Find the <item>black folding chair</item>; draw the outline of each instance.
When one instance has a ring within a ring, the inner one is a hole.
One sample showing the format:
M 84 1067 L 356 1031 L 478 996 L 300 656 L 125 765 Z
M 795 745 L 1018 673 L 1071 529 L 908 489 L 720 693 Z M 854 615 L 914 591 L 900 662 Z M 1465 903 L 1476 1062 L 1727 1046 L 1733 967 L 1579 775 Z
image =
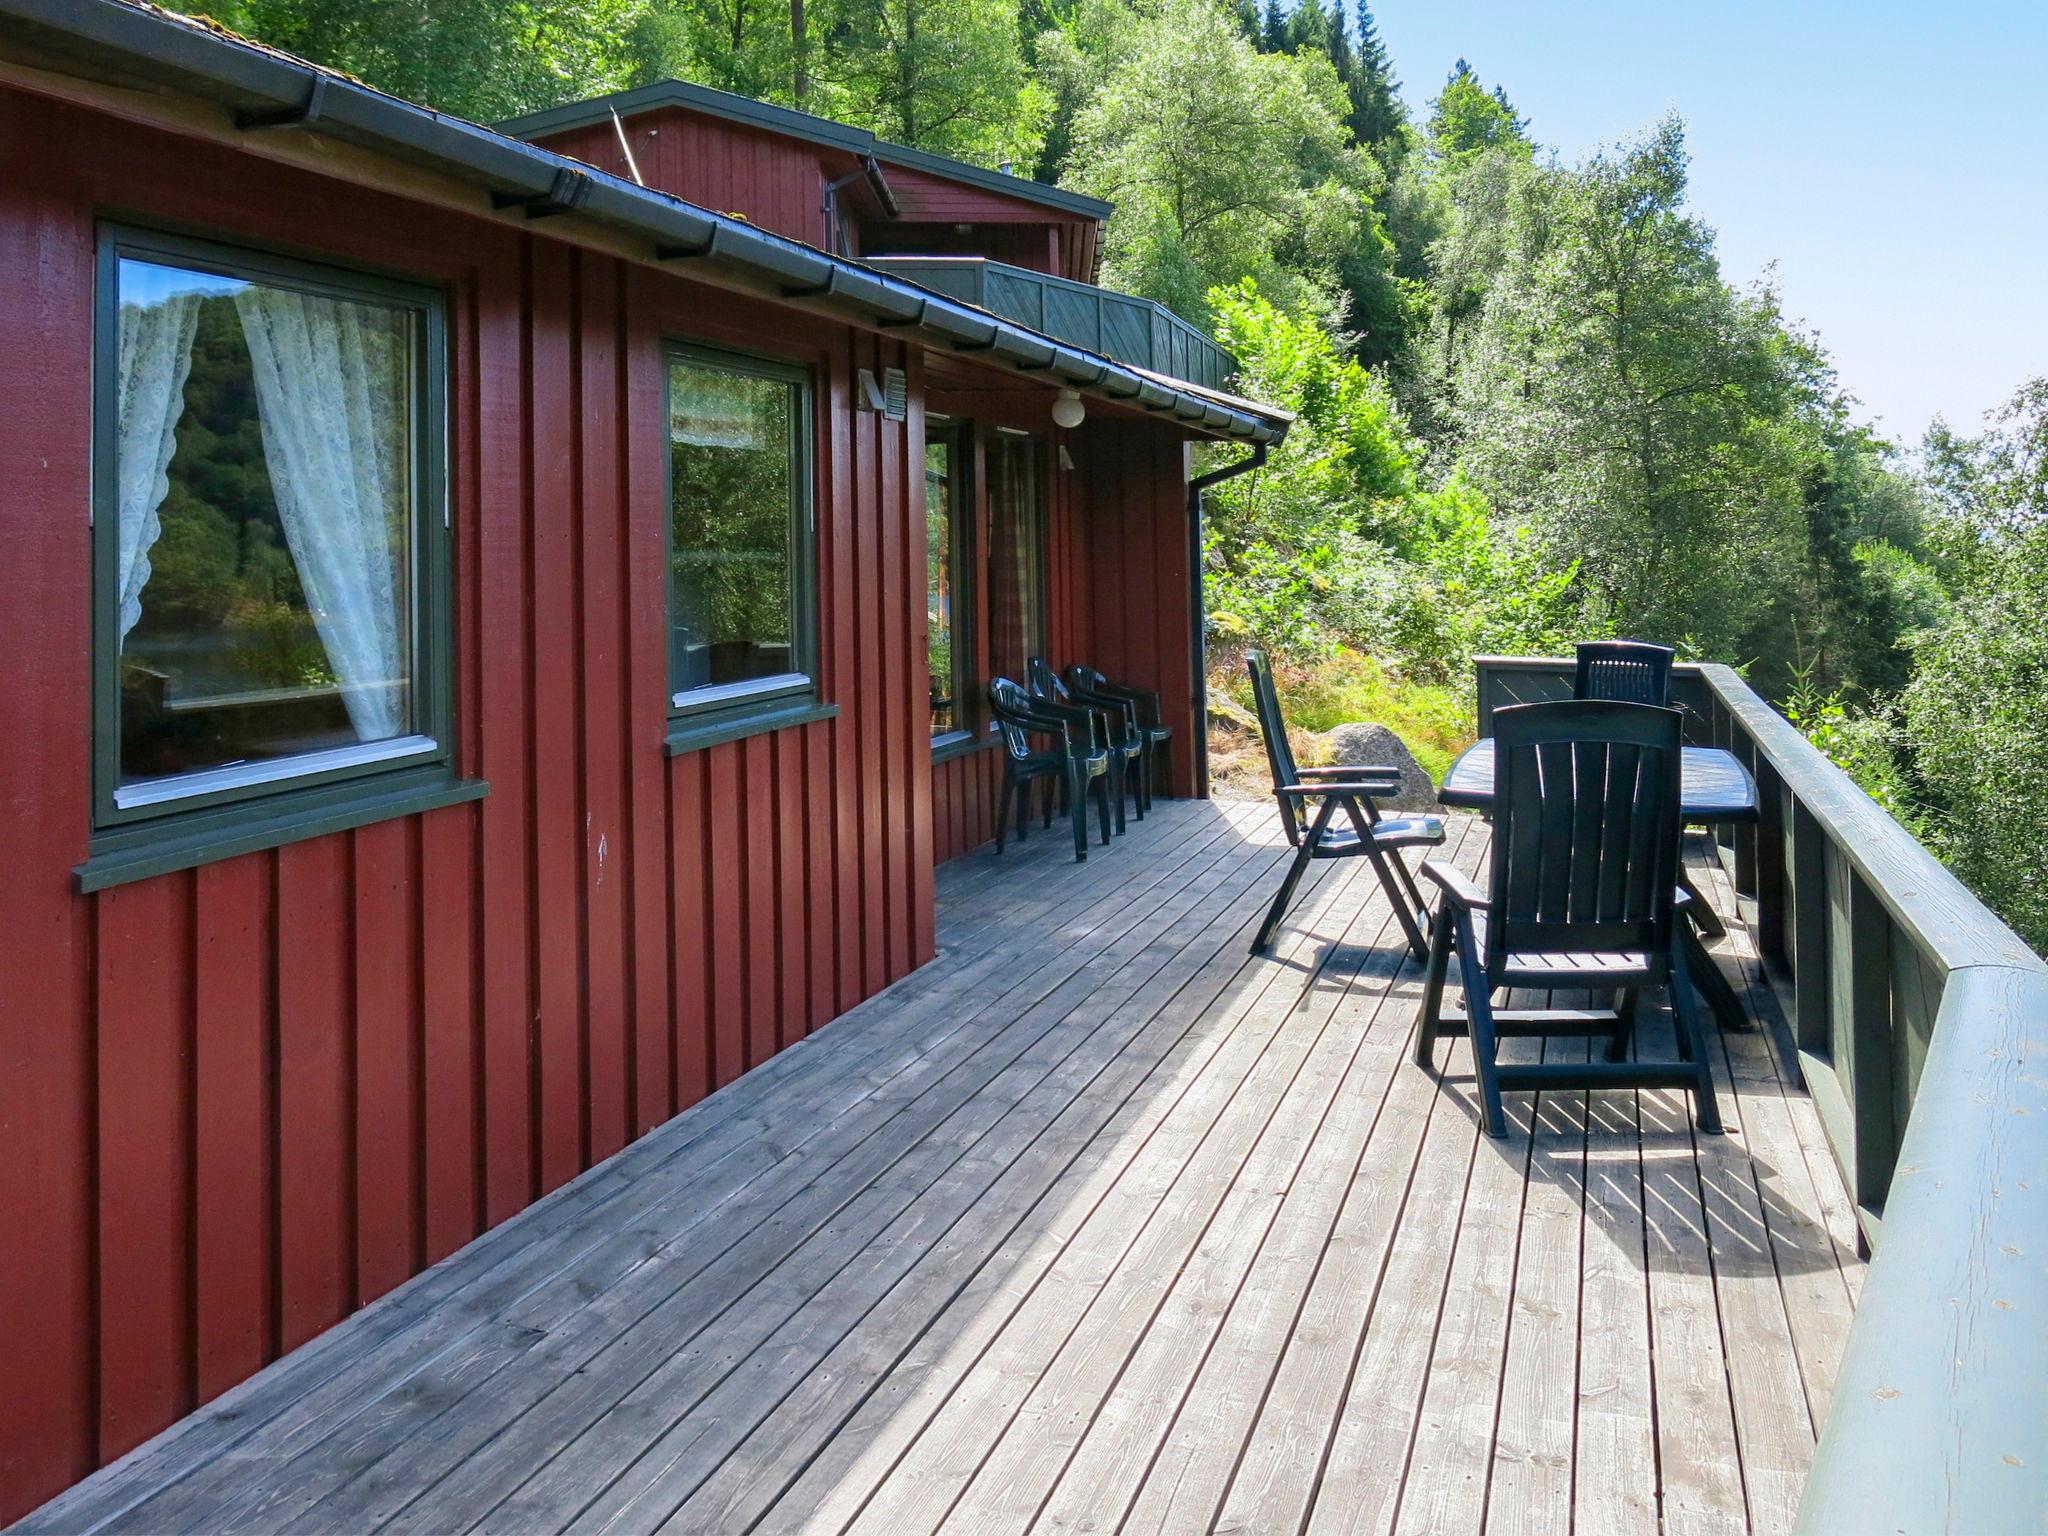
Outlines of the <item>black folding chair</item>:
M 1132 707 L 1145 746 L 1141 778 L 1141 803 L 1143 810 L 1150 810 L 1156 787 L 1162 778 L 1161 763 L 1172 737 L 1172 728 L 1164 723 L 1160 696 L 1157 692 L 1115 682 L 1093 668 L 1077 664 L 1066 668 L 1065 681 L 1081 701 L 1122 701 Z
M 1702 1008 L 1687 976 L 1676 924 L 1684 898 L 1677 889 L 1682 728 L 1678 710 L 1618 701 L 1558 701 L 1495 710 L 1495 802 L 1489 886 L 1485 895 L 1456 867 L 1431 859 L 1422 870 L 1443 892 L 1430 949 L 1415 1059 L 1430 1071 L 1439 1035 L 1469 1033 L 1487 1133 L 1505 1135 L 1500 1092 L 1520 1088 L 1677 1087 L 1692 1090 L 1699 1130 L 1720 1131 Z M 1668 986 L 1678 1027 L 1679 1062 L 1624 1062 L 1639 989 Z M 1497 1044 L 1502 1035 L 1608 1034 L 1607 1061 L 1583 1063 L 1501 1064 Z M 1496 1009 L 1492 993 L 1510 987 L 1620 992 L 1618 1009 Z M 1464 993 L 1464 1013 L 1450 1016 L 1441 1005 L 1449 958 L 1456 951 Z
M 1426 902 L 1399 853 L 1403 848 L 1440 846 L 1445 838 L 1444 822 L 1437 816 L 1382 817 L 1372 798 L 1399 791 L 1400 770 L 1385 766 L 1345 765 L 1301 770 L 1295 763 L 1268 663 L 1256 652 L 1246 658 L 1284 830 L 1296 853 L 1251 948 L 1255 955 L 1268 949 L 1310 860 L 1363 856 L 1370 859 L 1414 956 L 1425 957 L 1431 921 Z M 1312 821 L 1307 818 L 1307 801 L 1321 801 Z M 1349 825 L 1333 824 L 1338 809 L 1344 810 Z
M 1629 639 L 1578 643 L 1574 696 L 1578 700 L 1610 700 L 1662 706 L 1670 705 L 1670 678 L 1676 651 L 1669 647 Z
M 988 699 L 1004 748 L 1004 777 L 996 824 L 997 851 L 1002 853 L 1014 807 L 1015 827 L 1020 842 L 1028 835 L 1029 793 L 1035 783 L 1048 778 L 1064 790 L 1071 819 L 1077 861 L 1087 858 L 1086 801 L 1092 792 L 1098 804 L 1101 840 L 1106 845 L 1111 840 L 1111 816 L 1108 789 L 1110 755 L 1097 738 L 1099 728 L 1092 712 L 1036 699 L 1012 679 L 993 678 L 988 686 Z M 1055 744 L 1046 750 L 1033 747 L 1033 735 L 1051 736 Z
M 1084 697 L 1068 687 L 1049 663 L 1040 656 L 1027 659 L 1030 690 L 1035 698 L 1067 707 L 1089 709 L 1097 718 L 1101 742 L 1110 754 L 1111 789 L 1115 803 L 1115 830 L 1119 836 L 1126 830 L 1125 797 L 1129 796 L 1135 805 L 1139 821 L 1143 819 L 1148 805 L 1141 786 L 1145 745 L 1134 704 L 1121 699 Z

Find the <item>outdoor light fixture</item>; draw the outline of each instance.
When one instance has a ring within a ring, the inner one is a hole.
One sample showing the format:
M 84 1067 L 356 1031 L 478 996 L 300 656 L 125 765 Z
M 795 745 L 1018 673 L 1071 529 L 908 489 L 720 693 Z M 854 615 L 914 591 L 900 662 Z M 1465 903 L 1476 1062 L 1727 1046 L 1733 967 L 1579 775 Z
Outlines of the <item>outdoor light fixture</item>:
M 1062 388 L 1051 408 L 1052 419 L 1057 426 L 1071 430 L 1081 425 L 1086 415 L 1085 405 L 1077 390 L 1070 388 Z

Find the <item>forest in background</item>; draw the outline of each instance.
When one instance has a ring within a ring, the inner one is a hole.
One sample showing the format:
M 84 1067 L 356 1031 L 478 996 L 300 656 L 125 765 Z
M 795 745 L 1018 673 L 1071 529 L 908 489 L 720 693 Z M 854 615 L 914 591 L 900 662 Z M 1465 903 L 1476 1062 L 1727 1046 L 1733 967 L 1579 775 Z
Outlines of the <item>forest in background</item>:
M 1383 718 L 1437 762 L 1468 711 L 1472 655 L 1558 651 L 1585 637 L 1629 634 L 1734 665 L 2039 947 L 2048 947 L 2048 731 L 2048 379 L 2033 381 L 1981 425 L 1933 423 L 1920 443 L 1889 443 L 1863 424 L 1820 339 L 1784 313 L 1770 277 L 1736 283 L 1720 268 L 1713 229 L 1688 202 L 1684 122 L 1645 124 L 1576 164 L 1546 150 L 1505 89 L 1459 59 L 1430 94 L 1404 92 L 1364 0 L 1062 0 L 223 0 L 215 20 L 406 97 L 483 122 L 669 76 L 793 105 L 911 144 L 1112 199 L 1102 282 L 1161 301 L 1213 333 L 1241 361 L 1240 389 L 1297 413 L 1299 423 L 1266 467 L 1212 492 L 1206 575 L 1218 683 L 1235 686 L 1245 647 L 1270 649 L 1304 721 Z

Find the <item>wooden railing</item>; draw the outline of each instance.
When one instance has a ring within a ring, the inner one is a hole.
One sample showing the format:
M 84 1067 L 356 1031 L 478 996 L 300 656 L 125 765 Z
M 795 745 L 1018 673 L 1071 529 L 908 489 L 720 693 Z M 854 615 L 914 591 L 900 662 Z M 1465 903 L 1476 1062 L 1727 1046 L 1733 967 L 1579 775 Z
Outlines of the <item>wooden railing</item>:
M 1800 1529 L 1813 1532 L 2040 1532 L 2048 1522 L 2048 967 L 1909 833 L 1725 665 L 1681 665 L 1673 675 L 1674 701 L 1686 710 L 1689 740 L 1731 749 L 1759 783 L 1761 822 L 1714 833 L 1788 1022 L 1798 1062 L 1866 1238 L 1875 1250 L 1801 1505 Z M 1555 658 L 1482 658 L 1478 664 L 1478 725 L 1485 735 L 1495 707 L 1570 695 L 1573 664 Z

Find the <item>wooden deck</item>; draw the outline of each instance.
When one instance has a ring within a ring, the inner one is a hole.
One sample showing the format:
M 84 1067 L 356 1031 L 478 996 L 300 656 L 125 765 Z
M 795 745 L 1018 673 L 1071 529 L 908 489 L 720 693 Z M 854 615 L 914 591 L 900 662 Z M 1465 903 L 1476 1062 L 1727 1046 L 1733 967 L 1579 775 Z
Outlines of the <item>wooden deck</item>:
M 1695 1137 L 1675 1093 L 1511 1094 L 1511 1139 L 1478 1136 L 1468 1077 L 1437 1085 L 1408 1056 L 1419 978 L 1363 861 L 1317 867 L 1272 958 L 1245 953 L 1282 853 L 1267 808 L 1177 803 L 1076 868 L 1059 832 L 940 872 L 940 959 L 195 1415 L 25 1522 L 30 1530 L 916 1532 L 1727 1531 L 1788 1529 L 1860 1281 L 1849 1214 L 1810 1105 L 1781 1074 L 1770 1028 L 1723 1039 L 1723 1138 Z M 1739 931 L 1722 948 L 1755 1006 L 1770 1014 Z M 1457 818 L 1453 849 L 1467 867 L 1484 859 L 1484 825 Z M 1669 1018 L 1644 1010 L 1650 1046 Z

